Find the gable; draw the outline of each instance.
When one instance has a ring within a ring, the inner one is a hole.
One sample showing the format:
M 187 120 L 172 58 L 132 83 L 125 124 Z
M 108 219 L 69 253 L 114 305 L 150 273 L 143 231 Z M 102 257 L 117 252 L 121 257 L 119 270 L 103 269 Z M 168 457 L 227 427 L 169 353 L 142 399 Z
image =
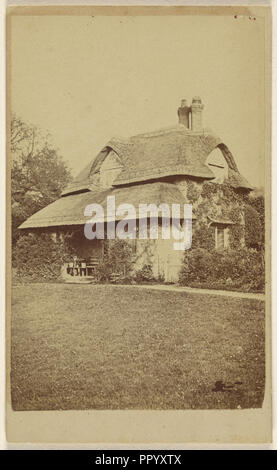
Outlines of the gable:
M 92 174 L 91 178 L 92 184 L 98 184 L 102 188 L 111 188 L 117 176 L 122 172 L 123 166 L 117 154 L 114 150 L 110 149 L 108 153 L 105 158 L 99 166 L 99 168 Z
M 122 170 L 123 166 L 118 155 L 114 150 L 107 146 L 102 150 L 98 154 L 75 178 L 65 189 L 62 193 L 63 196 L 79 192 L 83 192 L 92 190 L 96 190 L 100 187 L 105 188 L 111 187 L 113 182 L 117 176 Z
M 222 183 L 228 178 L 228 164 L 220 148 L 216 147 L 208 156 L 206 162 L 206 164 L 214 174 L 214 178 L 211 182 Z

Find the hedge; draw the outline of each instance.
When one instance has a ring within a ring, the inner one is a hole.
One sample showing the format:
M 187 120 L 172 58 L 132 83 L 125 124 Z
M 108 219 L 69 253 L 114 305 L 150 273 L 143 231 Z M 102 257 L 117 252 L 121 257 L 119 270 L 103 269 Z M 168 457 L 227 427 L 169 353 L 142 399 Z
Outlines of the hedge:
M 263 252 L 253 249 L 245 248 L 241 248 L 234 250 L 225 250 L 219 251 L 215 250 L 209 251 L 202 248 L 196 248 L 187 251 L 184 256 L 184 261 L 180 272 L 179 283 L 185 286 L 206 288 L 232 290 L 237 290 L 249 292 L 263 292 L 265 283 L 264 264 L 264 257 Z

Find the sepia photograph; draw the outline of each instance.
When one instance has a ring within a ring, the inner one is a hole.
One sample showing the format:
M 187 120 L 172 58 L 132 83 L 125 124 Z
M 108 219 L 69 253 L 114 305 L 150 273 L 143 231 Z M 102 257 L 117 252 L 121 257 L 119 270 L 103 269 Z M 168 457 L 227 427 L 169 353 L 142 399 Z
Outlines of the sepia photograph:
M 270 313 L 270 170 L 269 11 L 265 8 L 256 9 L 223 7 L 218 11 L 206 9 L 147 7 L 96 7 L 83 9 L 45 7 L 25 9 L 15 7 L 10 10 L 7 20 L 7 166 L 10 251 L 10 330 L 8 376 L 8 399 L 12 413 L 26 412 L 82 410 L 223 411 L 270 410 L 270 367 L 268 322 Z

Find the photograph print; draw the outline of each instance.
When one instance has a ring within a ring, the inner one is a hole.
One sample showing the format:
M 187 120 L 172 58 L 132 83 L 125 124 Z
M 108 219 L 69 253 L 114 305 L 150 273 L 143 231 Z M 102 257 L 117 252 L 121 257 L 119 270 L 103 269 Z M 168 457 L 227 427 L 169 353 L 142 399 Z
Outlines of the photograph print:
M 234 14 L 227 9 L 221 14 L 169 13 L 110 9 L 67 15 L 65 6 L 64 14 L 36 14 L 11 11 L 8 20 L 8 164 L 10 185 L 11 287 L 9 393 L 12 411 L 87 410 L 228 410 L 261 409 L 265 399 L 267 374 L 266 345 L 266 312 L 269 285 L 268 266 L 270 248 L 267 237 L 269 198 L 269 134 L 266 67 L 265 21 L 263 15 Z

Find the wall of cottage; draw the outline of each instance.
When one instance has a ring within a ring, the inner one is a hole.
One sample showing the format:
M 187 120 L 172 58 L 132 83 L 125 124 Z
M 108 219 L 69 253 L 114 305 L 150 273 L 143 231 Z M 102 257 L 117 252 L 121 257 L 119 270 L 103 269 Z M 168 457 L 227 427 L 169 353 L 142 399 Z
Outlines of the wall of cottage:
M 192 204 L 194 219 L 192 225 L 192 248 L 200 247 L 209 250 L 215 249 L 215 225 L 211 221 L 226 219 L 234 223 L 228 226 L 228 242 L 231 249 L 239 248 L 245 244 L 244 208 L 247 203 L 246 196 L 226 184 L 219 184 L 178 177 L 173 181 L 184 196 L 187 203 Z M 154 240 L 149 239 L 143 240 L 125 240 L 133 246 L 134 265 L 134 271 L 142 270 L 147 266 L 151 266 L 154 278 L 164 280 L 168 282 L 176 282 L 184 259 L 184 252 L 180 250 L 174 250 L 173 246 L 174 240 L 163 240 L 161 236 L 162 227 L 159 225 L 158 239 Z M 79 258 L 103 257 L 103 240 L 90 241 L 85 238 L 82 230 L 73 230 L 69 239 L 67 233 L 67 242 L 70 246 L 71 252 Z M 63 237 L 63 231 L 59 232 L 54 236 Z
M 206 182 L 184 178 L 176 178 L 173 182 L 176 184 L 184 196 L 187 204 L 192 204 L 194 219 L 192 223 L 192 248 L 204 248 L 210 251 L 216 248 L 216 224 L 211 220 L 227 220 L 234 223 L 223 226 L 227 229 L 228 237 L 228 248 L 235 249 L 245 246 L 245 234 L 244 211 L 246 200 L 246 195 L 242 192 L 237 191 L 233 188 L 226 184 L 218 184 L 210 182 Z M 153 274 L 155 278 L 162 278 L 168 282 L 177 282 L 179 273 L 184 257 L 184 252 L 173 249 L 174 240 L 161 240 L 161 227 L 159 227 L 159 236 L 158 240 L 137 240 L 135 264 L 134 265 L 136 270 L 142 269 L 146 265 L 152 265 Z
M 151 266 L 154 278 L 166 281 L 167 282 L 175 282 L 178 278 L 179 273 L 183 259 L 184 252 L 180 250 L 175 250 L 173 245 L 175 241 L 173 238 L 169 239 L 162 239 L 162 226 L 159 224 L 158 231 L 158 238 L 153 240 L 153 239 L 142 240 L 138 239 L 136 243 L 136 250 L 134 258 L 134 270 L 138 271 L 142 269 L 146 266 Z
M 209 182 L 203 182 L 190 179 L 177 178 L 175 183 L 184 196 L 188 204 L 192 204 L 193 213 L 196 218 L 193 221 L 193 226 L 192 247 L 200 247 L 210 249 L 215 249 L 215 224 L 211 221 L 216 220 L 227 219 L 234 223 L 227 226 L 229 234 L 229 248 L 235 249 L 245 245 L 245 234 L 244 211 L 246 199 L 246 195 L 242 192 L 236 190 L 226 183 L 220 184 Z

